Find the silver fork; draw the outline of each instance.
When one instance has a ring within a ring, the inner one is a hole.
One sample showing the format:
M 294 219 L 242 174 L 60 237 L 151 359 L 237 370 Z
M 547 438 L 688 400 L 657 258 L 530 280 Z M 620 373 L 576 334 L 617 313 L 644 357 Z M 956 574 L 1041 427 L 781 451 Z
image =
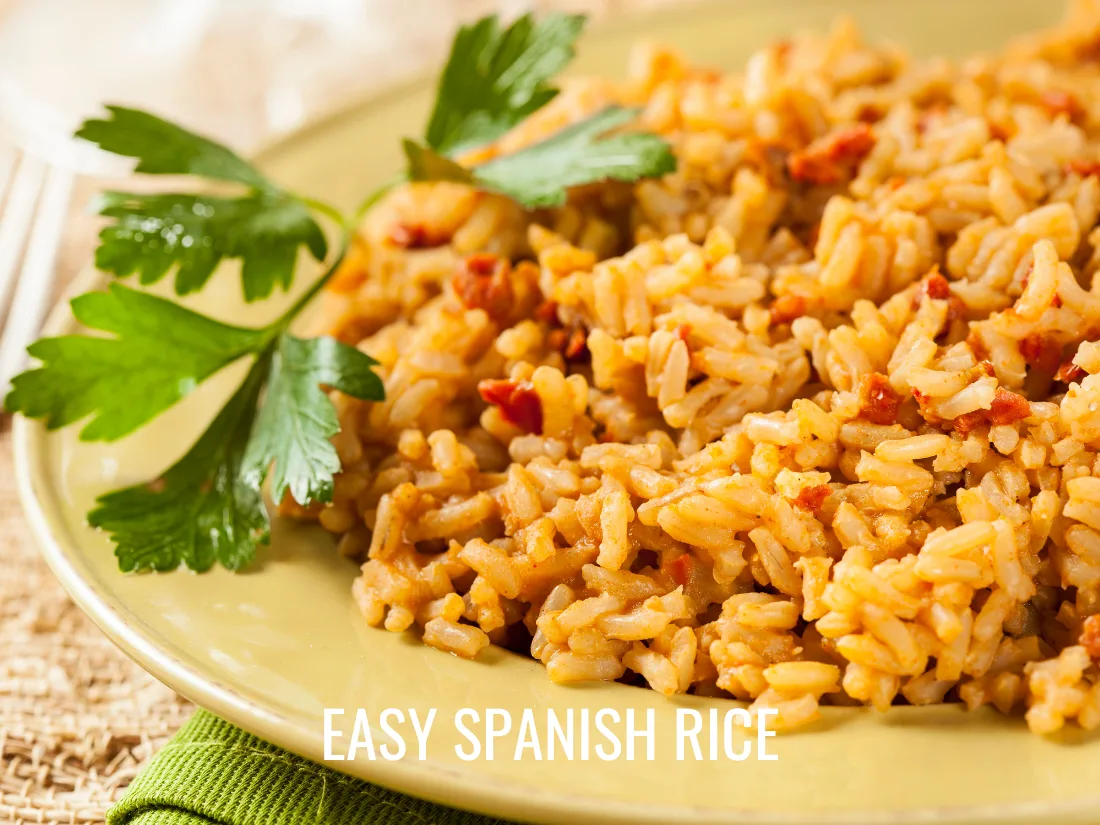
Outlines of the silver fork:
M 26 365 L 26 348 L 38 334 L 53 294 L 57 273 L 56 260 L 72 195 L 74 172 L 20 151 L 10 144 L 0 142 L 0 318 L 5 318 L 0 334 L 0 394 L 6 395 L 12 377 Z

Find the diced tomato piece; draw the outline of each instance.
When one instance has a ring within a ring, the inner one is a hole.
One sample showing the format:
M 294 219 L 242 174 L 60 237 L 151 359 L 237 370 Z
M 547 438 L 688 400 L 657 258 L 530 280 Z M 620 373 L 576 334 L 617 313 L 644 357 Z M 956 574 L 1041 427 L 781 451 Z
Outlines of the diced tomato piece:
M 890 425 L 896 423 L 897 412 L 901 401 L 900 397 L 890 384 L 888 379 L 880 373 L 872 373 L 862 377 L 859 386 L 860 416 L 878 425 Z
M 824 485 L 816 485 L 818 486 L 805 487 L 801 489 L 798 495 L 791 503 L 796 506 L 811 513 L 816 514 L 821 508 L 824 502 L 832 492 L 828 486 Z
M 479 382 L 478 387 L 479 394 L 486 403 L 497 406 L 503 418 L 528 433 L 541 435 L 543 424 L 543 413 L 540 399 L 530 382 L 518 382 L 490 379 Z
M 486 253 L 477 253 L 467 257 L 452 278 L 452 285 L 455 293 L 464 306 L 470 309 L 482 309 L 497 323 L 505 323 L 513 311 L 514 295 L 511 280 L 511 266 L 508 260 Z
M 1062 360 L 1062 347 L 1053 336 L 1040 333 L 1032 333 L 1021 340 L 1018 345 L 1019 350 L 1029 365 L 1044 373 L 1053 374 L 1058 370 Z
M 679 585 L 683 586 L 687 584 L 694 565 L 693 560 L 689 554 L 685 553 L 677 557 L 666 563 L 665 570 L 674 581 Z
M 990 422 L 995 425 L 1010 424 L 1026 418 L 1031 415 L 1030 403 L 1022 396 L 999 387 L 996 390 L 989 414 Z
M 850 168 L 858 164 L 873 148 L 875 140 L 871 127 L 865 123 L 859 123 L 818 139 L 799 151 L 791 153 L 787 161 L 788 172 L 794 180 L 812 184 L 830 184 L 839 182 Z

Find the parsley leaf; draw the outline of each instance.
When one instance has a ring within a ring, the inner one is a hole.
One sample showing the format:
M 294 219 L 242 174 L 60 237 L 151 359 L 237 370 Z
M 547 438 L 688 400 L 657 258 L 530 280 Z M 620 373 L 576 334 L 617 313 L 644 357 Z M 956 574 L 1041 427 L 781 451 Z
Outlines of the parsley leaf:
M 270 495 L 280 502 L 288 489 L 298 503 L 331 500 L 333 475 L 340 470 L 341 464 L 330 438 L 340 430 L 334 407 L 322 390 L 322 384 L 362 400 L 381 400 L 384 396 L 382 381 L 370 368 L 378 362 L 356 349 L 329 337 L 305 339 L 283 334 L 273 358 L 266 397 L 257 419 L 243 461 L 246 477 L 257 489 L 270 468 Z
M 412 141 L 405 140 L 405 150 L 409 163 L 410 178 L 414 180 L 458 180 L 509 196 L 529 209 L 564 205 L 569 187 L 610 179 L 631 181 L 644 177 L 654 177 L 675 171 L 676 160 L 668 144 L 657 136 L 645 133 L 627 133 L 600 137 L 635 118 L 639 110 L 611 106 L 536 143 L 512 154 L 499 157 L 468 170 Z
M 115 337 L 97 337 L 76 334 L 38 340 L 27 351 L 43 364 L 16 376 L 4 404 L 9 411 L 44 419 L 48 428 L 55 429 L 93 416 L 79 436 L 86 441 L 113 441 L 133 431 L 190 393 L 196 386 L 223 367 L 260 347 L 266 333 L 223 324 L 157 297 L 113 283 L 108 291 L 87 293 L 70 302 L 76 319 L 89 328 L 111 334 Z
M 405 138 L 402 143 L 408 164 L 408 179 L 412 181 L 450 181 L 474 185 L 476 183 L 471 170 L 413 140 Z
M 96 508 L 88 514 L 88 523 L 109 533 L 116 546 L 115 553 L 122 571 L 173 570 L 182 563 L 196 572 L 208 570 L 216 560 L 230 570 L 242 569 L 254 560 L 257 545 L 268 542 L 269 521 L 260 490 L 244 481 L 240 472 L 242 456 L 252 423 L 253 413 L 268 366 L 263 358 L 255 364 L 245 380 L 193 447 L 156 481 L 101 495 Z
M 600 137 L 636 118 L 640 110 L 611 106 L 551 136 L 545 140 L 512 154 L 498 157 L 476 169 L 473 174 L 481 186 L 508 195 L 528 207 L 547 207 L 564 205 L 569 187 L 610 179 L 628 181 L 670 173 L 676 169 L 676 160 L 667 142 L 655 135 L 646 133 L 631 133 Z
M 546 82 L 567 65 L 574 55 L 574 44 L 585 24 L 584 15 L 549 14 L 539 22 L 527 13 L 503 30 L 495 14 L 461 28 L 455 37 L 449 58 L 440 78 L 436 102 L 425 135 L 428 146 L 440 153 L 450 155 L 496 139 L 548 102 L 558 93 Z
M 115 105 L 107 105 L 110 119 L 89 119 L 82 124 L 74 136 L 97 144 L 102 149 L 113 154 L 139 159 L 134 171 L 145 174 L 169 174 L 190 175 L 215 180 L 240 183 L 252 188 L 278 190 L 274 185 L 230 149 L 144 111 Z
M 201 289 L 223 257 L 242 260 L 242 282 L 245 299 L 249 302 L 269 296 L 276 285 L 290 287 L 299 246 L 305 246 L 316 260 L 324 260 L 328 246 L 323 232 L 302 200 L 282 190 L 228 148 L 148 113 L 119 106 L 107 106 L 111 118 L 87 120 L 75 135 L 93 142 L 106 151 L 139 159 L 134 171 L 151 174 L 187 174 L 210 180 L 243 185 L 245 191 L 238 195 L 106 193 L 99 213 L 114 221 L 101 231 L 96 266 L 121 278 L 137 272 L 143 285 L 161 280 L 175 264 L 179 267 L 175 280 L 176 294 L 185 295 Z
M 320 386 L 333 387 L 356 397 L 377 400 L 384 396 L 381 381 L 371 368 L 376 362 L 368 356 L 332 338 L 300 339 L 283 333 L 277 346 L 263 351 L 242 384 L 189 452 L 155 481 L 105 494 L 88 517 L 89 524 L 107 531 L 116 545 L 116 554 L 122 571 L 171 570 L 182 564 L 195 571 L 205 571 L 217 562 L 231 570 L 240 570 L 254 560 L 257 546 L 268 542 L 269 522 L 261 491 L 263 478 L 272 469 L 271 497 L 280 501 L 288 488 L 299 503 L 331 500 L 333 474 L 339 471 L 340 463 L 330 439 L 339 429 L 336 412 Z M 267 396 L 258 416 L 255 410 L 266 379 Z
M 175 280 L 175 293 L 185 295 L 201 290 L 223 258 L 241 258 L 244 295 L 248 302 L 269 296 L 276 284 L 288 289 L 293 279 L 299 244 L 304 244 L 316 260 L 323 260 L 328 248 L 322 231 L 302 202 L 283 195 L 259 192 L 236 198 L 186 194 L 136 194 L 109 192 L 103 196 L 101 214 L 116 221 L 102 230 L 95 258 L 97 268 L 121 277 L 137 273 L 141 284 L 152 284 L 164 277 L 172 266 L 178 264 Z

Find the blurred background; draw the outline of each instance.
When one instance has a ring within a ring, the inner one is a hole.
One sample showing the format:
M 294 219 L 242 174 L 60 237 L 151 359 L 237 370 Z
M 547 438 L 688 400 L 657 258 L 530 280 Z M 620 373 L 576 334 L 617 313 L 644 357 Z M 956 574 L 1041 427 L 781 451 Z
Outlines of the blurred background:
M 496 10 L 508 17 L 533 8 L 583 10 L 599 16 L 623 10 L 670 4 L 669 0 L 255 0 L 0 0 L 0 136 L 88 171 L 99 171 L 95 157 L 66 138 L 81 118 L 97 110 L 103 100 L 151 108 L 244 148 L 292 128 L 356 95 L 424 68 L 425 63 L 436 61 L 458 23 Z

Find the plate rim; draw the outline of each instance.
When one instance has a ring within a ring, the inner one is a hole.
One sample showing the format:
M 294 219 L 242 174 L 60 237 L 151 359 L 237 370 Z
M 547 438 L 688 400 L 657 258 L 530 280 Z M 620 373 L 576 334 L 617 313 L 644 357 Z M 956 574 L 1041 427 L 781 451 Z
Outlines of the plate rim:
M 57 506 L 57 492 L 46 464 L 48 430 L 42 422 L 15 415 L 10 429 L 16 485 L 25 521 L 45 561 L 72 600 L 112 644 L 151 675 L 198 706 L 267 741 L 335 771 L 404 794 L 468 812 L 521 821 L 559 823 L 569 816 L 576 821 L 616 825 L 663 824 L 674 821 L 697 825 L 837 823 L 1049 823 L 1054 816 L 1067 825 L 1086 825 L 1100 821 L 1100 795 L 1061 802 L 1021 802 L 934 807 L 895 811 L 857 809 L 821 812 L 778 813 L 751 809 L 720 809 L 632 803 L 611 799 L 557 793 L 513 786 L 475 769 L 460 770 L 434 761 L 373 761 L 355 774 L 343 768 L 346 763 L 322 761 L 313 743 L 316 733 L 181 661 L 118 612 L 108 596 L 82 575 L 73 562 L 83 551 L 65 524 Z M 313 137 L 392 99 L 435 82 L 431 70 L 408 75 L 362 93 L 303 122 L 300 126 L 259 143 L 246 157 L 262 167 L 268 157 L 312 141 Z M 110 281 L 90 260 L 67 286 L 42 327 L 43 336 L 70 332 L 76 325 L 68 306 L 71 298 Z M 644 25 L 660 19 L 743 4 L 745 0 L 690 0 L 685 4 L 596 21 L 588 33 L 597 37 L 610 24 Z M 787 0 L 796 4 L 813 0 Z

